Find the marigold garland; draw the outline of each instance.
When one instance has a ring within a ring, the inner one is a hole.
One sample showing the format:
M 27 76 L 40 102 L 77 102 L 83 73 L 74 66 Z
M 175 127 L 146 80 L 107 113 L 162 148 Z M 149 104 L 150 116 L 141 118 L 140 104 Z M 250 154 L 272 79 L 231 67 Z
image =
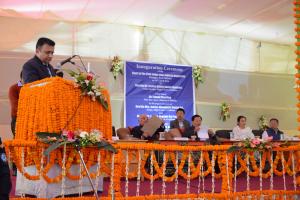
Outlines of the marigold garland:
M 146 169 L 146 160 L 150 158 L 150 150 L 155 149 L 165 151 L 166 155 L 166 158 L 164 163 L 159 164 L 155 157 L 153 157 L 154 173 L 153 179 L 164 178 L 166 182 L 174 181 L 176 174 L 169 176 L 163 176 L 163 169 L 170 160 L 175 167 L 176 161 L 176 151 L 183 151 L 182 155 L 178 163 L 178 174 L 186 180 L 188 177 L 187 173 L 184 169 L 184 163 L 186 163 L 189 151 L 193 152 L 203 152 L 203 159 L 208 168 L 204 171 L 203 176 L 211 174 L 212 170 L 211 161 L 208 152 L 214 150 L 216 157 L 215 163 L 218 163 L 221 172 L 219 174 L 215 174 L 215 178 L 228 179 L 226 170 L 225 153 L 230 146 L 226 145 L 218 146 L 180 146 L 174 145 L 168 146 L 157 144 L 151 144 L 116 144 L 115 147 L 122 151 L 129 151 L 130 160 L 133 160 L 134 155 L 138 161 L 137 155 L 135 155 L 138 150 L 144 150 L 144 154 L 142 154 L 141 173 L 147 179 L 151 179 L 151 174 L 148 173 Z M 25 172 L 21 165 L 21 155 L 16 153 L 21 151 L 22 147 L 27 148 L 31 158 L 30 162 L 34 163 L 39 173 L 42 168 L 42 177 L 49 183 L 56 183 L 60 181 L 62 177 L 60 174 L 50 179 L 47 174 L 51 167 L 55 164 L 62 166 L 62 161 L 63 153 L 61 148 L 51 152 L 49 162 L 44 157 L 44 166 L 41 168 L 40 163 L 41 149 L 45 147 L 43 143 L 29 142 L 24 143 L 19 140 L 14 141 L 6 141 L 5 144 L 11 153 L 10 152 L 11 158 L 16 164 L 18 169 L 23 173 L 25 177 L 31 180 L 39 180 L 39 174 L 36 175 L 31 175 Z M 291 158 L 292 158 L 291 152 L 293 152 L 297 159 L 299 155 L 300 145 L 294 146 L 276 148 L 277 154 L 276 158 L 273 161 L 273 171 L 276 175 L 281 176 L 285 173 L 291 176 L 293 175 Z M 77 164 L 80 162 L 77 152 L 72 148 L 68 148 L 66 152 L 66 176 L 72 180 L 78 180 L 81 174 L 71 174 L 70 171 L 72 164 Z M 88 169 L 97 162 L 98 148 L 84 148 L 83 151 L 85 161 L 87 165 Z M 100 172 L 110 175 L 110 167 L 111 155 L 100 150 L 102 160 Z M 259 168 L 256 163 L 253 152 L 249 152 L 251 171 L 249 171 L 249 176 L 259 176 Z M 191 173 L 190 179 L 197 178 L 200 174 L 200 163 L 198 162 L 196 167 L 193 160 L 190 164 Z M 241 167 L 237 171 L 237 175 L 238 175 L 249 170 L 244 159 L 241 157 L 241 153 L 236 155 Z M 267 161 L 271 161 L 269 150 L 262 153 L 262 168 L 264 168 Z M 124 162 L 124 155 L 122 154 L 118 154 L 120 162 L 117 166 L 119 165 L 121 169 L 125 169 Z M 229 165 L 229 169 L 232 168 L 232 161 L 235 154 L 228 154 Z M 137 171 L 134 170 L 129 173 L 129 178 L 137 178 Z M 281 161 L 281 153 L 285 152 L 290 151 L 290 153 L 286 154 L 287 160 Z M 270 177 L 271 171 L 269 170 L 266 172 L 262 173 L 262 177 L 266 178 Z M 285 171 L 279 171 L 277 166 L 281 166 L 281 162 L 283 162 L 285 167 Z M 125 173 L 121 170 L 117 172 L 119 177 L 124 177 Z M 91 177 L 95 179 L 97 172 L 91 172 Z M 232 179 L 233 175 L 231 170 L 229 170 L 229 178 Z M 228 190 L 228 185 L 222 185 L 223 190 Z M 86 176 L 85 172 L 82 170 L 82 177 Z M 300 166 L 300 160 L 298 159 L 298 166 Z M 295 171 L 300 171 L 299 167 Z
M 107 111 L 97 102 L 93 102 L 87 97 L 81 97 L 81 93 L 80 89 L 74 89 L 74 83 L 71 81 L 56 77 L 54 78 L 49 78 L 24 85 L 20 93 L 16 131 L 16 139 L 26 141 L 36 141 L 35 132 L 58 132 L 63 129 L 74 130 L 79 129 L 89 131 L 93 129 L 97 129 L 104 133 L 104 137 L 110 139 L 112 134 L 112 122 L 109 96 L 107 90 L 103 90 L 103 94 L 107 99 L 109 104 L 109 108 Z M 33 163 L 28 161 L 29 153 L 26 148 L 25 153 L 25 166 L 31 165 Z M 78 109 L 72 120 L 70 120 L 77 108 L 78 106 Z M 79 103 L 81 98 L 83 98 L 79 106 Z M 69 120 L 67 127 L 65 127 Z
M 300 2 L 297 0 L 295 0 L 294 3 L 294 12 L 295 10 L 294 17 L 294 23 L 296 27 L 295 28 L 296 33 L 295 37 L 297 40 L 295 44 L 296 48 L 295 53 L 297 55 L 296 60 L 297 64 L 295 66 L 296 70 L 297 68 L 297 73 L 295 74 L 296 80 L 296 91 L 298 95 L 300 94 L 300 90 L 298 90 L 298 89 L 300 85 Z M 298 112 L 297 111 L 299 117 L 300 116 Z M 297 129 L 300 130 L 300 127 Z M 300 122 L 299 118 L 298 121 L 299 122 Z M 298 104 L 297 107 L 299 108 Z M 299 101 L 299 98 L 298 99 Z

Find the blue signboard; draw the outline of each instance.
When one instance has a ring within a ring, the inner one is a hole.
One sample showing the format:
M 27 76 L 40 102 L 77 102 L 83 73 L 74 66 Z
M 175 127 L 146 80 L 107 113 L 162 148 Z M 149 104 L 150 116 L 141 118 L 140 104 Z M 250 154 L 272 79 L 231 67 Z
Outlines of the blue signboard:
M 185 109 L 186 113 L 185 118 L 190 121 L 192 116 L 195 112 L 194 99 L 194 87 L 192 73 L 192 67 L 190 66 L 163 64 L 140 62 L 131 62 L 127 61 L 125 67 L 125 113 L 124 111 L 125 119 L 125 126 L 134 126 L 138 125 L 138 116 L 141 114 L 145 114 L 149 116 L 155 115 L 160 118 L 164 119 L 166 128 L 169 128 L 169 121 L 176 119 L 176 109 L 180 107 Z

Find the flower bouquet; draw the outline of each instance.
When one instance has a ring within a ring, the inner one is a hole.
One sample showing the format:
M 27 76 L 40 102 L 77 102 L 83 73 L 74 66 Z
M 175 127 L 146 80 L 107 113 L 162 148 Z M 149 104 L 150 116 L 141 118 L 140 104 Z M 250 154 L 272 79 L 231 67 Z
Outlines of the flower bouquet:
M 68 72 L 70 76 L 74 79 L 75 83 L 75 87 L 79 87 L 81 89 L 82 93 L 83 96 L 87 95 L 90 96 L 93 101 L 97 101 L 96 100 L 102 105 L 105 110 L 108 110 L 108 103 L 106 98 L 102 93 L 103 88 L 99 85 L 97 86 L 96 84 L 97 78 L 94 74 L 80 71 L 79 69 L 78 72 L 77 72 L 70 70 L 64 70 Z
M 223 102 L 225 103 L 222 103 L 220 108 L 221 108 L 220 118 L 222 121 L 226 121 L 229 117 L 230 119 L 230 107 L 227 103 Z
M 98 131 L 97 129 L 93 130 L 89 133 L 85 131 L 77 130 L 79 131 L 69 131 L 65 130 L 60 133 L 59 133 L 37 132 L 36 135 L 39 141 L 49 144 L 51 145 L 44 151 L 44 155 L 48 155 L 54 150 L 58 148 L 63 145 L 71 145 L 77 148 L 80 148 L 88 146 L 94 146 L 99 148 L 100 149 L 104 149 L 112 152 L 116 152 L 116 150 L 108 141 L 103 138 L 102 132 Z
M 290 145 L 286 142 L 282 143 L 275 142 L 271 142 L 273 138 L 271 137 L 267 137 L 269 138 L 263 139 L 256 138 L 250 139 L 248 138 L 243 141 L 236 144 L 230 147 L 227 151 L 229 153 L 237 151 L 245 150 L 252 151 L 258 151 L 269 150 L 276 147 L 281 147 Z
M 203 83 L 204 81 L 202 74 L 202 67 L 198 65 L 195 65 L 193 68 L 193 74 L 194 82 L 197 89 L 199 83 Z
M 266 117 L 263 115 L 259 118 L 258 125 L 260 130 L 264 130 L 268 128 L 268 125 Z
M 121 60 L 120 60 L 118 56 L 115 56 L 112 61 L 111 65 L 111 69 L 110 70 L 113 74 L 114 79 L 116 79 L 119 74 L 122 74 L 123 76 L 123 68 L 122 64 L 123 65 Z

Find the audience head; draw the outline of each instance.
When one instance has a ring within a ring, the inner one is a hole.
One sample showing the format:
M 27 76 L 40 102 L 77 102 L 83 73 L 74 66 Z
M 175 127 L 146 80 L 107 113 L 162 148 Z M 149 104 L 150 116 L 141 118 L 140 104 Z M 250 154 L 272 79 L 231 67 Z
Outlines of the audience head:
M 52 40 L 51 39 L 42 37 L 43 38 L 39 38 L 36 44 L 36 56 L 45 64 L 49 64 L 52 59 L 53 58 L 55 42 Z
M 269 122 L 269 124 L 270 128 L 274 129 L 278 129 L 279 122 L 278 119 L 274 118 L 271 118 Z
M 139 125 L 143 126 L 148 119 L 147 115 L 146 114 L 143 114 L 139 115 L 139 117 L 138 122 L 139 120 Z
M 195 127 L 201 126 L 202 121 L 202 117 L 201 116 L 196 114 L 197 115 L 193 115 L 191 121 L 192 119 L 192 125 Z
M 176 111 L 177 120 L 181 121 L 184 120 L 185 112 L 186 111 L 182 108 L 178 108 Z
M 244 116 L 238 116 L 237 121 L 237 125 L 242 128 L 245 128 L 246 124 L 246 117 Z

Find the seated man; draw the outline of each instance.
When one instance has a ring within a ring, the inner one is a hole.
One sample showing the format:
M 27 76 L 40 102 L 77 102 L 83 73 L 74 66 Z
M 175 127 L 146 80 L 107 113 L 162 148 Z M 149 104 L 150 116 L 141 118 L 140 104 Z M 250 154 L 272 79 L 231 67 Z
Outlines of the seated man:
M 134 127 L 131 132 L 133 136 L 133 137 L 141 139 L 150 140 L 158 140 L 159 138 L 159 132 L 164 132 L 165 130 L 164 124 L 161 125 L 152 136 L 149 136 L 149 133 L 142 131 L 142 129 L 145 123 L 148 119 L 147 115 L 143 114 L 142 113 L 139 117 L 139 125 Z
M 177 118 L 174 120 L 170 122 L 170 130 L 173 129 L 178 129 L 181 134 L 182 135 L 185 131 L 186 130 L 190 127 L 190 122 L 185 119 L 184 118 L 185 114 L 185 110 L 183 108 L 179 108 L 176 110 L 176 114 Z
M 269 128 L 267 130 L 263 132 L 262 137 L 264 139 L 268 137 L 272 137 L 272 140 L 280 140 L 284 133 L 278 129 L 279 122 L 278 119 L 274 118 L 272 118 L 271 120 L 270 118 L 269 124 Z
M 196 139 L 209 139 L 211 135 L 212 136 L 214 135 L 213 131 L 206 126 L 203 126 L 202 123 L 202 117 L 199 115 L 196 115 L 192 116 L 192 126 L 185 130 L 185 131 L 182 136 L 185 137 L 191 138 L 191 136 L 196 136 Z

